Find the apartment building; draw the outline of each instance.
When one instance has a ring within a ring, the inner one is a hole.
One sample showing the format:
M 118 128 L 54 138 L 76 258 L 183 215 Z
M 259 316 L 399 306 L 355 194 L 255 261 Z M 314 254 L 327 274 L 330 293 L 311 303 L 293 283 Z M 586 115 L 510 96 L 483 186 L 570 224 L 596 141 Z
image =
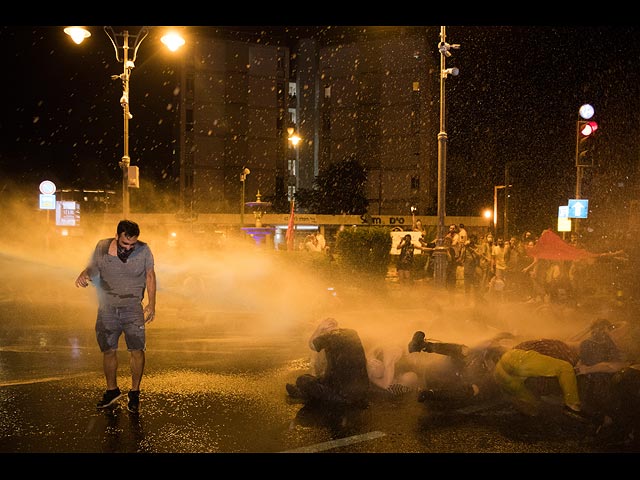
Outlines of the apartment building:
M 413 205 L 421 215 L 435 215 L 437 200 L 437 138 L 439 121 L 437 27 L 351 27 L 347 34 L 330 36 L 300 35 L 280 41 L 264 42 L 238 40 L 222 35 L 215 37 L 202 34 L 193 39 L 185 53 L 181 73 L 180 116 L 180 209 L 182 213 L 239 213 L 243 201 L 254 201 L 259 191 L 263 201 L 271 202 L 275 211 L 287 211 L 289 203 L 299 188 L 310 188 L 322 167 L 348 159 L 356 159 L 366 168 L 368 175 L 367 194 L 371 214 L 407 214 Z M 245 167 L 251 172 L 242 179 Z

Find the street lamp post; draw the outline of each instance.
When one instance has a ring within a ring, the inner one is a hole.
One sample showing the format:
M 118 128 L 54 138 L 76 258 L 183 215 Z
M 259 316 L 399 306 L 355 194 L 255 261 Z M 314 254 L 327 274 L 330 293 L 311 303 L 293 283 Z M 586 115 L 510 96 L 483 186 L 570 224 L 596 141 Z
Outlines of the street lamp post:
M 446 132 L 445 123 L 446 110 L 445 105 L 445 80 L 449 74 L 454 75 L 458 75 L 459 71 L 457 68 L 446 69 L 445 61 L 446 57 L 451 56 L 450 49 L 459 49 L 461 45 L 455 44 L 451 45 L 446 42 L 446 27 L 441 25 L 440 37 L 440 41 L 438 45 L 438 49 L 441 55 L 440 78 L 440 130 L 438 134 L 438 181 L 437 202 L 438 224 L 436 246 L 433 253 L 435 284 L 438 287 L 446 287 L 447 261 L 447 253 L 444 244 L 445 225 L 446 185 L 446 150 L 448 137 Z
M 292 127 L 287 127 L 288 138 L 288 142 L 294 149 L 295 156 L 292 162 L 288 160 L 290 176 L 291 174 L 295 175 L 295 190 L 297 191 L 299 184 L 300 179 L 299 162 L 299 150 L 298 146 L 301 138 L 296 130 Z M 292 201 L 292 198 L 288 199 Z M 290 194 L 289 197 L 292 197 Z
M 133 37 L 127 30 L 117 34 L 111 26 L 104 26 L 103 28 L 114 48 L 117 61 L 123 64 L 123 73 L 118 75 L 111 75 L 112 80 L 122 80 L 123 91 L 120 101 L 123 111 L 123 131 L 124 135 L 123 144 L 123 155 L 119 165 L 122 170 L 122 186 L 123 218 L 128 218 L 130 211 L 129 178 L 130 159 L 129 154 L 129 120 L 133 118 L 129 108 L 130 77 L 136 61 L 138 50 L 142 42 L 149 34 L 150 28 L 145 26 Z M 80 44 L 85 39 L 90 37 L 91 33 L 85 27 L 65 27 L 64 32 L 71 37 L 76 44 Z M 172 51 L 176 50 L 186 42 L 176 32 L 170 32 L 162 37 L 162 42 Z M 129 49 L 134 49 L 130 59 Z M 128 45 L 131 37 L 132 45 Z M 122 44 L 118 41 L 122 38 Z M 119 54 L 122 48 L 122 55 Z
M 505 189 L 505 199 L 503 217 L 504 221 L 503 230 L 503 237 L 506 241 L 506 237 L 508 234 L 508 230 L 507 223 L 508 219 L 507 208 L 507 198 L 508 193 L 507 189 L 514 185 L 495 185 L 494 188 L 494 195 L 493 218 L 493 232 L 497 237 L 497 229 L 498 207 L 498 189 Z
M 244 167 L 240 176 L 240 180 L 242 185 L 241 188 L 241 202 L 240 219 L 241 227 L 244 226 L 245 201 L 245 185 L 246 177 L 250 172 L 249 168 Z

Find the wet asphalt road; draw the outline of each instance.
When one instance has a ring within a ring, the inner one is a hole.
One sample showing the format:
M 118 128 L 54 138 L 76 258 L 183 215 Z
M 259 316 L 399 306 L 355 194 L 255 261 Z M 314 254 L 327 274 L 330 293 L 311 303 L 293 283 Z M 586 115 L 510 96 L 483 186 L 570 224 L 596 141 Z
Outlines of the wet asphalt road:
M 57 285 L 57 294 L 45 289 L 28 297 L 6 294 L 0 300 L 0 454 L 105 454 L 115 453 L 184 454 L 279 454 L 283 453 L 420 454 L 456 454 L 535 454 L 636 453 L 636 447 L 597 438 L 594 427 L 559 416 L 533 420 L 520 416 L 506 404 L 486 405 L 446 413 L 435 411 L 418 402 L 414 392 L 398 397 L 373 396 L 367 409 L 342 412 L 313 411 L 288 398 L 284 386 L 309 369 L 308 325 L 276 329 L 259 324 L 254 313 L 231 311 L 185 318 L 183 309 L 165 307 L 160 320 L 149 327 L 147 361 L 142 387 L 140 415 L 132 415 L 126 410 L 124 398 L 118 407 L 104 412 L 94 407 L 104 389 L 101 360 L 93 332 L 96 305 L 90 300 L 74 297 L 75 289 Z M 120 388 L 126 393 L 129 381 L 127 352 L 120 351 Z M 409 306 L 401 313 L 408 318 L 423 315 L 424 311 Z M 583 463 L 592 457 L 579 455 Z M 350 312 L 358 318 L 363 312 Z M 407 333 L 416 328 L 408 324 Z
M 90 331 L 77 338 L 77 332 L 42 328 L 22 333 L 0 349 L 2 380 L 0 384 L 0 453 L 244 453 L 321 452 L 342 453 L 577 453 L 625 451 L 624 447 L 599 444 L 591 427 L 560 417 L 543 422 L 522 418 L 506 405 L 485 405 L 449 413 L 431 411 L 411 393 L 401 397 L 374 396 L 367 409 L 342 412 L 327 412 L 310 410 L 286 397 L 284 385 L 309 369 L 304 338 L 277 335 L 257 338 L 247 333 L 202 336 L 202 329 L 149 329 L 147 368 L 143 383 L 140 415 L 127 412 L 124 398 L 115 409 L 100 411 L 94 407 L 104 388 L 99 355 Z M 127 352 L 120 352 L 120 384 L 125 392 L 128 379 Z

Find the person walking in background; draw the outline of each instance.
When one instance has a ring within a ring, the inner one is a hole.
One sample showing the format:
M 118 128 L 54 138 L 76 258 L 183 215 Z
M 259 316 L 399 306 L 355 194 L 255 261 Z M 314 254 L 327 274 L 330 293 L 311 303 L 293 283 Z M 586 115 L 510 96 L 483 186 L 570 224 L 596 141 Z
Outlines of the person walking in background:
M 469 241 L 469 237 L 466 229 L 464 224 L 460 222 L 459 226 L 459 230 L 458 233 L 459 237 L 459 241 L 461 245 L 462 246 L 466 245 Z
M 496 244 L 492 248 L 492 268 L 494 275 L 489 284 L 489 289 L 492 295 L 500 301 L 504 301 L 504 292 L 507 280 L 505 274 L 510 253 L 508 244 L 505 244 L 504 239 L 498 236 Z
M 412 227 L 412 231 L 419 232 L 420 232 L 421 236 L 422 239 L 426 240 L 426 230 L 423 225 L 421 220 L 420 219 L 416 219 L 414 214 L 414 216 L 412 216 L 413 223 Z
M 458 233 L 456 224 L 451 224 L 447 233 L 443 239 L 443 247 L 447 250 L 448 254 L 447 258 L 446 287 L 449 292 L 454 292 L 456 287 L 458 261 L 461 248 L 460 238 Z
M 463 267 L 465 300 L 469 303 L 473 302 L 474 303 L 481 299 L 479 282 L 480 256 L 477 247 L 477 236 L 473 233 L 469 238 L 468 243 L 462 246 L 461 255 Z
M 412 272 L 414 261 L 414 253 L 415 247 L 412 242 L 412 238 L 410 234 L 406 234 L 400 241 L 396 248 L 400 253 L 397 260 L 396 267 L 398 274 L 399 283 L 403 284 L 407 284 L 411 283 L 412 277 Z
M 80 273 L 75 282 L 76 287 L 87 287 L 91 281 L 97 288 L 99 304 L 95 329 L 98 344 L 103 355 L 103 368 L 107 386 L 107 390 L 96 406 L 101 409 L 109 407 L 119 400 L 122 394 L 118 386 L 117 376 L 118 362 L 117 353 L 119 340 L 123 332 L 127 348 L 130 354 L 131 389 L 128 393 L 128 410 L 133 413 L 139 413 L 140 387 L 144 369 L 146 344 L 145 325 L 154 320 L 156 305 L 156 278 L 153 253 L 147 243 L 138 240 L 140 230 L 137 223 L 127 220 L 122 220 L 118 223 L 115 237 L 99 240 L 87 267 Z M 147 304 L 144 308 L 142 304 L 146 290 Z
M 483 240 L 481 242 L 478 248 L 478 252 L 480 256 L 480 271 L 481 269 L 479 284 L 480 290 L 483 296 L 487 291 L 489 287 L 489 283 L 493 275 L 492 268 L 492 251 L 494 244 L 494 239 L 492 233 L 487 233 Z

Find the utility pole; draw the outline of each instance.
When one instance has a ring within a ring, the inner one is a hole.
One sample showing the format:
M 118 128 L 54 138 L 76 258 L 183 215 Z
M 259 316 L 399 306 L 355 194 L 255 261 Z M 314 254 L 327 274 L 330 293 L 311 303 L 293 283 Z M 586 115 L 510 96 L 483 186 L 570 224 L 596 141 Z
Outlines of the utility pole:
M 450 49 L 459 49 L 460 45 L 456 44 L 452 45 L 446 43 L 446 27 L 441 25 L 440 37 L 440 41 L 438 45 L 441 60 L 440 71 L 440 130 L 437 137 L 438 141 L 438 179 L 437 202 L 438 224 L 436 246 L 433 253 L 435 285 L 438 287 L 446 287 L 447 263 L 447 253 L 444 244 L 446 208 L 446 149 L 448 140 L 445 123 L 446 112 L 445 103 L 445 80 L 449 74 L 456 76 L 460 71 L 456 68 L 446 69 L 446 65 L 445 58 L 451 56 Z

